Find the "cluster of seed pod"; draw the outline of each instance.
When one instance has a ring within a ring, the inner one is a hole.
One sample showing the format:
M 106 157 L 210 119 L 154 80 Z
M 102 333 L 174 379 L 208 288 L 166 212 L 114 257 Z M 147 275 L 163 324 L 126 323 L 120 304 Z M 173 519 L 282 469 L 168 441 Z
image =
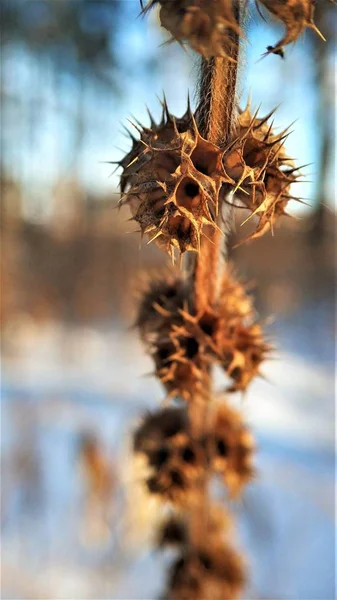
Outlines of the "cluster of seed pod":
M 206 58 L 221 56 L 226 56 L 231 60 L 231 38 L 233 34 L 243 35 L 238 23 L 237 12 L 240 8 L 240 2 L 233 0 L 220 0 L 216 1 L 202 0 L 151 0 L 146 6 L 142 6 L 143 12 L 146 12 L 156 5 L 160 5 L 160 18 L 161 24 L 172 36 L 171 41 L 176 40 L 180 43 L 187 42 L 191 48 Z M 273 46 L 268 46 L 266 54 L 273 53 L 284 57 L 284 46 L 294 42 L 300 37 L 306 28 L 312 29 L 324 40 L 323 36 L 314 23 L 315 0 L 256 0 L 256 5 L 260 14 L 262 6 L 284 24 L 286 30 L 282 39 Z
M 178 272 L 171 270 L 156 278 L 151 276 L 142 294 L 136 321 L 141 337 L 154 360 L 157 375 L 170 395 L 185 402 L 185 406 L 164 408 L 144 418 L 134 434 L 134 452 L 146 459 L 146 473 L 144 483 L 149 492 L 175 511 L 159 531 L 157 541 L 159 548 L 169 546 L 178 550 L 179 554 L 171 569 L 164 598 L 170 600 L 215 598 L 220 600 L 238 598 L 246 580 L 245 569 L 240 555 L 233 550 L 227 540 L 231 520 L 225 510 L 213 504 L 208 511 L 207 538 L 202 545 L 195 546 L 190 532 L 189 511 L 198 510 L 200 499 L 198 488 L 206 474 L 220 478 L 230 499 L 237 497 L 255 474 L 253 463 L 255 446 L 253 438 L 239 411 L 232 408 L 221 398 L 212 401 L 212 408 L 205 427 L 196 435 L 189 418 L 189 407 L 201 396 L 207 403 L 208 383 L 212 364 L 220 364 L 232 380 L 231 391 L 245 389 L 270 349 L 263 338 L 260 326 L 256 321 L 251 297 L 236 279 L 230 267 L 223 276 L 218 301 L 200 313 L 195 310 L 191 284 Z
M 256 320 L 251 298 L 229 269 L 223 275 L 219 299 L 214 305 L 199 312 L 194 310 L 191 292 L 189 285 L 176 275 L 152 281 L 142 297 L 137 322 L 142 337 L 155 364 L 155 374 L 161 381 L 170 397 L 177 397 L 192 402 L 195 394 L 203 395 L 204 387 L 212 365 L 218 364 L 231 380 L 229 391 L 245 390 L 252 379 L 259 374 L 260 365 L 268 354 L 270 348 L 263 336 L 261 326 Z
M 249 105 L 238 116 L 236 128 L 230 141 L 224 149 L 206 140 L 200 135 L 196 121 L 189 106 L 183 118 L 177 119 L 170 114 L 164 99 L 163 117 L 158 125 L 151 116 L 151 127 L 139 127 L 140 139 L 133 138 L 132 150 L 117 164 L 122 167 L 121 184 L 122 194 L 120 205 L 127 204 L 131 207 L 132 219 L 139 223 L 141 235 L 146 234 L 174 258 L 174 248 L 181 253 L 188 251 L 199 252 L 201 238 L 218 228 L 218 215 L 231 192 L 252 215 L 258 216 L 258 226 L 247 240 L 259 237 L 272 228 L 278 218 L 286 213 L 285 209 L 290 199 L 296 199 L 291 193 L 291 185 L 297 181 L 301 175 L 286 152 L 284 142 L 288 135 L 286 131 L 276 135 L 268 121 L 273 112 L 263 118 L 251 114 Z
M 198 600 L 209 598 L 222 600 L 238 598 L 246 579 L 245 567 L 239 554 L 232 549 L 227 539 L 231 530 L 232 522 L 226 510 L 218 504 L 211 504 L 208 515 L 207 537 L 197 548 L 193 543 L 187 515 L 198 503 L 197 485 L 203 472 L 218 473 L 224 481 L 230 496 L 236 496 L 244 484 L 253 476 L 252 459 L 254 447 L 251 436 L 238 411 L 228 407 L 226 403 L 217 402 L 208 428 L 199 440 L 191 432 L 186 408 L 166 408 L 146 416 L 134 434 L 134 451 L 145 456 L 148 467 L 148 476 L 145 482 L 150 493 L 158 496 L 175 510 L 163 523 L 157 535 L 157 546 L 162 549 L 169 547 L 178 551 L 178 557 L 171 569 L 164 598 L 168 600 L 180 600 L 184 598 Z
M 228 406 L 227 402 L 216 402 L 210 423 L 207 429 L 198 440 L 192 434 L 185 408 L 166 408 L 145 417 L 134 434 L 134 452 L 142 454 L 146 458 L 148 469 L 146 485 L 150 493 L 160 496 L 163 501 L 180 506 L 192 505 L 195 499 L 195 485 L 206 468 L 219 475 L 223 481 L 230 497 L 236 497 L 241 491 L 244 485 L 254 477 L 253 459 L 255 446 L 253 439 L 239 412 Z
M 233 550 L 228 541 L 229 536 L 232 531 L 232 522 L 227 511 L 220 504 L 211 503 L 208 519 L 208 534 L 203 546 L 197 549 L 193 547 L 189 529 L 181 514 L 172 514 L 163 522 L 158 535 L 157 544 L 160 549 L 168 547 L 177 551 L 177 557 L 170 570 L 165 594 L 162 596 L 162 600 L 180 600 L 184 599 L 199 600 L 211 598 L 216 600 L 235 599 L 239 597 L 246 580 L 246 571 L 244 562 L 239 554 Z

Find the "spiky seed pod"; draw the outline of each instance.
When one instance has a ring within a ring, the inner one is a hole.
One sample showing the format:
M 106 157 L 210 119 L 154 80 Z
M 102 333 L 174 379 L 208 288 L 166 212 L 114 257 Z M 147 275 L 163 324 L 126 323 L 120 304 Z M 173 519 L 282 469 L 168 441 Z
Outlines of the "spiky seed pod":
M 228 147 L 224 155 L 224 167 L 227 173 L 235 182 L 234 190 L 235 196 L 251 213 L 249 218 L 255 214 L 258 218 L 258 224 L 255 231 L 248 237 L 246 241 L 262 236 L 268 230 L 273 230 L 274 224 L 280 216 L 287 214 L 285 209 L 290 199 L 299 200 L 291 194 L 291 185 L 297 181 L 301 176 L 299 169 L 294 167 L 293 161 L 288 155 L 284 146 L 284 141 L 288 135 L 286 130 L 277 135 L 273 131 L 268 121 L 274 111 L 263 118 L 258 118 L 257 113 L 251 115 L 249 102 L 246 109 L 239 115 L 234 139 Z
M 179 278 L 166 280 L 161 279 L 153 280 L 143 295 L 137 321 L 143 341 L 147 344 L 147 348 L 154 361 L 156 375 L 161 381 L 170 396 L 178 396 L 187 401 L 193 398 L 196 393 L 203 395 L 208 373 L 208 369 L 211 362 L 211 357 L 208 349 L 209 339 L 201 330 L 202 336 L 196 337 L 193 327 L 185 328 L 185 315 L 190 316 L 192 311 L 191 299 L 189 285 Z M 206 329 L 210 326 L 210 322 L 205 320 L 200 323 Z
M 256 321 L 251 298 L 247 295 L 243 286 L 235 280 L 234 273 L 230 270 L 224 273 L 220 297 L 217 306 L 206 309 L 196 314 L 191 313 L 185 310 L 180 311 L 183 320 L 180 326 L 175 325 L 170 335 L 172 344 L 176 349 L 176 354 L 171 354 L 172 360 L 170 373 L 172 382 L 176 381 L 177 374 L 173 368 L 177 361 L 182 360 L 191 367 L 195 367 L 194 377 L 203 372 L 203 365 L 208 371 L 212 364 L 217 363 L 224 369 L 232 381 L 228 391 L 245 391 L 252 379 L 259 374 L 261 364 L 270 352 L 271 348 L 264 339 L 261 326 Z M 182 380 L 175 385 L 182 388 Z M 184 351 L 187 344 L 189 351 Z
M 267 47 L 267 54 L 272 53 L 281 55 L 283 58 L 283 47 L 295 41 L 299 38 L 306 28 L 311 28 L 324 40 L 322 33 L 318 29 L 314 22 L 315 0 L 284 0 L 280 1 L 270 0 L 259 0 L 259 2 L 284 24 L 286 31 L 284 37 L 274 46 Z
M 210 462 L 213 470 L 221 475 L 231 496 L 237 496 L 241 491 L 243 487 L 254 475 L 253 461 L 255 446 L 254 439 L 248 428 L 244 423 L 241 414 L 226 403 L 224 404 L 219 404 L 213 414 L 207 441 Z
M 189 497 L 190 500 L 194 488 L 193 484 L 200 475 L 205 467 L 206 456 L 203 444 L 193 439 L 190 434 L 189 424 L 186 411 L 182 409 L 171 409 L 167 408 L 146 417 L 134 434 L 134 451 L 145 455 L 150 471 L 146 484 L 150 492 L 161 495 L 163 499 L 179 504 L 184 504 Z
M 201 137 L 189 106 L 186 114 L 178 121 L 170 114 L 164 100 L 164 120 L 158 125 L 154 124 L 151 129 L 140 129 L 141 145 L 134 141 L 134 146 L 130 153 L 119 163 L 123 170 L 121 178 L 121 186 L 125 193 L 121 200 L 121 204 L 129 204 L 134 220 L 139 224 L 141 233 L 149 235 L 150 241 L 154 241 L 173 256 L 175 247 L 181 253 L 188 250 L 199 251 L 201 237 L 205 232 L 205 227 L 217 228 L 216 219 L 218 208 L 220 190 L 224 182 L 231 182 L 224 170 L 222 164 L 223 150 Z
M 223 275 L 218 310 L 219 318 L 217 327 L 213 335 L 214 344 L 218 361 L 232 381 L 231 386 L 226 390 L 230 392 L 245 391 L 253 378 L 259 375 L 261 365 L 272 350 L 271 346 L 265 340 L 261 326 L 257 321 L 252 301 L 252 297 L 248 295 L 243 285 L 237 281 L 233 271 L 230 267 Z
M 187 132 L 191 125 L 191 112 L 189 106 L 184 115 L 180 118 L 173 118 L 169 113 L 165 97 L 162 103 L 162 115 L 159 124 L 155 121 L 150 111 L 148 111 L 150 122 L 150 127 L 143 126 L 139 123 L 136 124 L 131 122 L 131 124 L 138 132 L 140 138 L 136 138 L 127 128 L 126 131 L 132 142 L 132 147 L 125 157 L 117 163 L 123 170 L 120 183 L 122 193 L 136 182 L 138 173 L 150 159 L 150 148 L 163 149 L 170 147 L 175 148 L 176 132 L 181 133 Z
M 172 567 L 165 597 L 168 600 L 203 600 L 207 599 L 218 600 L 236 600 L 241 594 L 245 585 L 245 570 L 241 557 L 228 546 L 215 544 L 203 551 L 188 550 L 181 554 Z
M 195 486 L 205 468 L 205 462 L 206 458 L 203 446 L 194 440 L 187 434 L 178 434 L 167 441 L 154 452 L 149 455 L 149 464 L 152 474 L 148 479 L 146 483 L 149 491 L 153 493 L 161 496 L 164 501 L 168 501 L 178 505 L 186 505 L 186 503 L 193 503 L 195 496 Z
M 242 34 L 241 30 L 234 15 L 233 0 L 217 0 L 216 2 L 207 0 L 151 0 L 144 9 L 144 13 L 156 5 L 160 5 L 160 17 L 161 25 L 171 33 L 173 42 L 174 39 L 181 43 L 187 42 L 193 50 L 208 58 L 219 56 L 230 57 L 231 32 Z
M 140 452 L 145 454 L 149 457 L 152 452 L 156 452 L 161 446 L 161 445 L 171 438 L 179 434 L 189 432 L 189 423 L 187 413 L 184 408 L 174 408 L 170 407 L 146 415 L 134 433 L 134 441 L 133 448 L 134 452 Z
M 168 319 L 171 325 L 181 323 L 180 310 L 191 303 L 191 290 L 189 284 L 182 277 L 180 273 L 168 271 L 165 277 L 149 279 L 140 299 L 138 311 L 135 324 L 139 331 L 142 339 L 145 343 L 149 343 L 160 336 L 166 335 L 168 327 Z
M 176 280 L 172 289 L 170 279 L 167 286 L 163 280 L 153 281 L 144 295 L 138 319 L 143 339 L 146 343 L 148 351 L 154 361 L 156 374 L 171 397 L 180 397 L 189 403 L 196 395 L 207 396 L 207 384 L 212 364 L 218 363 L 232 380 L 230 391 L 245 390 L 252 379 L 257 375 L 261 364 L 270 351 L 270 347 L 264 340 L 261 327 L 256 321 L 251 298 L 246 292 L 244 287 L 237 281 L 231 268 L 224 273 L 219 300 L 216 306 L 207 308 L 195 314 L 187 287 L 185 291 Z M 167 298 L 167 289 L 171 292 L 173 288 L 174 293 L 172 297 Z

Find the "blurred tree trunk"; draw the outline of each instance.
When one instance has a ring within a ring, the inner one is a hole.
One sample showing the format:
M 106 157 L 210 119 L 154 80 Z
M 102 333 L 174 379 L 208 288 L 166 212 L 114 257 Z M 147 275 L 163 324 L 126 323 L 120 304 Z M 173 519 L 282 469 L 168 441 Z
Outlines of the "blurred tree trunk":
M 312 243 L 320 243 L 323 239 L 329 216 L 329 202 L 327 182 L 329 175 L 329 159 L 333 151 L 334 139 L 334 115 L 333 100 L 330 96 L 330 84 L 329 80 L 330 76 L 329 70 L 331 66 L 330 58 L 333 52 L 333 46 L 335 43 L 335 33 L 336 13 L 334 7 L 330 8 L 327 3 L 322 1 L 317 4 L 315 14 L 316 15 L 315 22 L 328 41 L 325 43 L 317 36 L 313 36 L 313 59 L 316 69 L 315 78 L 318 94 L 318 107 L 317 120 L 321 135 L 321 158 L 317 180 L 318 184 L 317 191 L 317 206 L 313 218 L 313 226 L 310 233 Z

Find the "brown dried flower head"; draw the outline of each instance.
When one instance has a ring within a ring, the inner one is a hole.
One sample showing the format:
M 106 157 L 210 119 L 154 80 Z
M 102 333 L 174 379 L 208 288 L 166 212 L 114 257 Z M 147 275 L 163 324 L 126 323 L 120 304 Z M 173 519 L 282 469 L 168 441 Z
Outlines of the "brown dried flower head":
M 147 488 L 151 493 L 159 495 L 165 500 L 178 504 L 185 504 L 187 500 L 192 500 L 194 485 L 205 467 L 205 453 L 203 445 L 191 437 L 186 419 L 186 413 L 181 409 L 165 409 L 148 417 L 135 434 L 134 448 L 136 452 L 142 452 L 147 458 L 149 469 L 149 476 L 146 481 Z
M 203 600 L 207 599 L 218 600 L 235 600 L 240 597 L 245 585 L 245 569 L 240 555 L 226 545 L 213 544 L 206 549 L 198 552 L 191 549 L 182 553 L 172 567 L 165 597 L 166 600 Z
M 282 57 L 284 56 L 283 47 L 297 40 L 302 34 L 306 28 L 311 28 L 325 41 L 324 37 L 317 27 L 314 22 L 314 15 L 316 0 L 257 0 L 266 8 L 278 19 L 283 23 L 286 29 L 284 37 L 274 46 L 267 47 L 267 54 L 271 53 L 278 54 Z
M 156 452 L 162 443 L 179 434 L 189 432 L 189 423 L 187 413 L 184 408 L 169 407 L 153 413 L 149 413 L 144 417 L 134 433 L 134 444 L 133 446 L 134 452 L 141 452 L 150 457 L 152 452 Z
M 201 392 L 205 384 L 204 378 L 209 361 L 208 356 L 204 357 L 196 339 L 186 334 L 181 328 L 184 322 L 183 315 L 186 310 L 188 315 L 192 309 L 190 287 L 188 283 L 183 280 L 181 275 L 172 274 L 166 278 L 153 279 L 142 295 L 136 322 L 143 340 L 146 344 L 149 353 L 154 360 L 156 376 L 160 379 L 170 396 L 179 396 L 188 401 L 197 391 Z M 205 357 L 206 362 L 202 362 Z
M 168 320 L 172 324 L 181 322 L 180 311 L 190 303 L 191 293 L 190 285 L 182 276 L 181 272 L 177 272 L 168 270 L 159 277 L 149 275 L 143 282 L 138 309 L 135 325 L 139 330 L 142 340 L 147 343 L 151 343 L 152 340 L 163 334 L 165 337 L 168 327 Z
M 227 174 L 235 183 L 233 187 L 236 199 L 240 201 L 243 207 L 247 208 L 251 213 L 249 218 L 255 215 L 258 217 L 258 224 L 255 231 L 245 241 L 259 237 L 269 230 L 273 230 L 274 225 L 279 217 L 286 214 L 286 207 L 290 199 L 302 201 L 291 194 L 291 185 L 299 180 L 301 176 L 299 169 L 295 167 L 293 161 L 288 155 L 284 146 L 284 142 L 288 135 L 288 129 L 276 135 L 268 121 L 274 111 L 259 119 L 256 112 L 253 116 L 250 111 L 249 101 L 246 108 L 238 117 L 235 137 L 227 149 L 224 156 L 224 167 Z
M 149 460 L 149 464 L 151 468 L 152 474 L 148 479 L 146 483 L 149 491 L 155 494 L 159 494 L 162 498 L 175 504 L 182 505 L 193 502 L 195 498 L 195 485 L 205 467 L 205 455 L 202 446 L 193 440 L 186 434 L 180 434 L 172 438 L 160 447 L 157 452 L 151 453 Z
M 141 142 L 134 140 L 132 150 L 119 164 L 123 169 L 121 180 L 121 189 L 125 192 L 119 203 L 130 205 L 133 218 L 140 226 L 141 235 L 146 234 L 150 237 L 150 242 L 154 241 L 173 256 L 175 247 L 181 253 L 188 250 L 199 251 L 201 237 L 205 232 L 206 225 L 217 229 L 216 220 L 218 209 L 220 188 L 225 181 L 231 181 L 227 176 L 222 165 L 222 149 L 201 137 L 189 105 L 185 115 L 178 120 L 170 114 L 164 99 L 164 117 L 158 126 L 151 117 L 151 128 L 139 128 Z
M 179 397 L 187 401 L 192 401 L 196 394 L 203 395 L 207 394 L 207 382 L 212 364 L 219 364 L 231 379 L 230 391 L 245 390 L 252 379 L 257 375 L 261 364 L 270 350 L 269 345 L 264 341 L 261 326 L 256 322 L 251 300 L 244 288 L 235 278 L 231 269 L 224 273 L 219 301 L 215 306 L 207 308 L 197 313 L 186 302 L 183 308 L 170 306 L 171 310 L 164 310 L 155 299 L 152 306 L 159 314 L 157 319 L 149 309 L 153 289 L 164 289 L 164 282 L 158 281 L 158 285 L 151 284 L 149 292 L 145 294 L 142 305 L 147 307 L 147 312 L 141 311 L 142 316 L 146 313 L 149 319 L 141 318 L 141 333 L 155 364 L 155 374 L 161 380 L 170 397 Z
M 248 428 L 244 423 L 241 414 L 226 403 L 218 404 L 218 405 L 212 417 L 212 421 L 209 434 L 207 440 L 207 447 L 209 454 L 209 459 L 213 470 L 221 475 L 229 491 L 230 495 L 235 496 L 239 494 L 246 483 L 251 480 L 255 472 L 252 464 L 255 447 L 254 439 Z
M 151 0 L 142 11 L 146 12 L 156 5 L 160 5 L 160 17 L 161 25 L 171 33 L 172 37 L 171 41 L 176 40 L 181 43 L 187 42 L 193 50 L 208 58 L 215 56 L 225 56 L 231 58 L 231 32 L 241 34 L 241 30 L 235 17 L 232 0 L 219 0 L 215 1 L 205 0 Z

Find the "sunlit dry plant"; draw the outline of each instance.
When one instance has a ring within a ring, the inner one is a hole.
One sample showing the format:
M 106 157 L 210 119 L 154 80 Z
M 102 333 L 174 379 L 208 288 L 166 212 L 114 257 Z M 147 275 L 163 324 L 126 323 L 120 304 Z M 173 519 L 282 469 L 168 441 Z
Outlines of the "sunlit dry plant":
M 199 103 L 195 111 L 188 100 L 186 113 L 180 118 L 171 115 L 164 96 L 162 117 L 158 123 L 149 112 L 150 124 L 130 123 L 139 135 L 129 131 L 133 147 L 118 163 L 122 170 L 120 205 L 128 206 L 140 232 L 169 254 L 173 263 L 177 255 L 180 259 L 180 267 L 149 278 L 142 290 L 135 324 L 153 363 L 154 374 L 162 384 L 166 405 L 156 412 L 145 416 L 134 432 L 134 451 L 145 465 L 143 486 L 166 507 L 165 518 L 156 537 L 158 547 L 175 547 L 179 553 L 170 571 L 164 598 L 168 600 L 233 600 L 242 597 L 247 580 L 245 562 L 240 554 L 232 548 L 229 510 L 216 504 L 211 492 L 213 478 L 217 477 L 230 499 L 239 496 L 255 475 L 254 458 L 255 444 L 253 436 L 239 411 L 229 401 L 230 394 L 245 392 L 254 378 L 260 376 L 263 363 L 272 351 L 254 307 L 252 298 L 226 261 L 224 242 L 232 221 L 232 207 L 245 209 L 245 220 L 251 219 L 254 228 L 245 243 L 274 230 L 275 224 L 286 212 L 289 201 L 298 200 L 292 188 L 301 177 L 300 169 L 285 150 L 289 129 L 279 132 L 271 121 L 274 111 L 264 116 L 252 111 L 250 101 L 244 109 L 239 107 L 236 96 L 236 86 L 240 41 L 243 37 L 249 2 L 244 0 L 151 0 L 142 6 L 143 14 L 158 4 L 160 22 L 179 43 L 186 43 L 201 55 Z M 266 52 L 283 55 L 283 46 L 296 41 L 306 28 L 314 29 L 314 2 L 310 0 L 255 1 L 260 12 L 263 6 L 285 25 L 285 36 Z M 223 389 L 216 391 L 213 376 L 215 367 L 223 373 Z

